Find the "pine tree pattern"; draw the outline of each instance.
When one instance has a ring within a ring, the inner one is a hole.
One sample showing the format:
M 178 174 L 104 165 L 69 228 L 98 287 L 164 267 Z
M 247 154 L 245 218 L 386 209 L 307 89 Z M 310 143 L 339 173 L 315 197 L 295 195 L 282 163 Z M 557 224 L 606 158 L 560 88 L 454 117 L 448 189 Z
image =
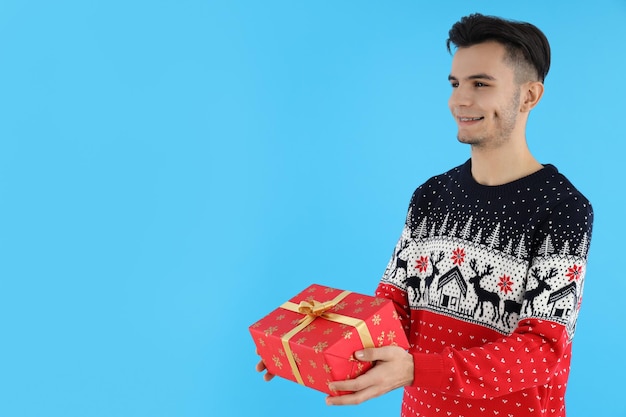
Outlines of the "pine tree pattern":
M 587 199 L 552 165 L 518 181 L 498 187 L 484 187 L 471 178 L 471 160 L 464 164 L 428 181 L 417 189 L 412 197 L 404 229 L 394 254 L 402 247 L 403 262 L 414 267 L 412 271 L 410 297 L 406 279 L 400 279 L 393 269 L 397 262 L 393 254 L 379 285 L 377 295 L 391 298 L 405 310 L 401 315 L 412 346 L 417 375 L 422 363 L 429 376 L 406 389 L 403 410 L 406 415 L 429 415 L 431 407 L 463 415 L 474 415 L 469 408 L 482 404 L 486 415 L 533 416 L 538 415 L 564 415 L 563 397 L 569 369 L 569 354 L 579 312 L 594 213 Z M 547 405 L 529 401 L 540 385 L 553 394 Z M 449 395 L 464 398 L 456 408 L 445 397 Z M 483 367 L 493 372 L 493 381 L 486 382 Z M 442 363 L 442 368 L 435 373 L 432 362 Z M 521 353 L 531 362 L 517 362 Z M 556 352 L 566 352 L 563 357 L 555 357 Z M 518 404 L 531 404 L 523 409 Z M 511 376 L 512 369 L 519 373 Z

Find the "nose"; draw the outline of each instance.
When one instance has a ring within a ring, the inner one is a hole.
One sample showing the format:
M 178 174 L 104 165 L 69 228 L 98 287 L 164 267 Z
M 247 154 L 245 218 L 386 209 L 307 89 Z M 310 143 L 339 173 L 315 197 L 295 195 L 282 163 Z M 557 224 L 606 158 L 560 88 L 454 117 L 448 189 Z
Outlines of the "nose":
M 470 91 L 462 86 L 458 86 L 455 88 L 453 88 L 448 103 L 451 110 L 461 107 L 465 107 L 471 105 L 472 100 Z

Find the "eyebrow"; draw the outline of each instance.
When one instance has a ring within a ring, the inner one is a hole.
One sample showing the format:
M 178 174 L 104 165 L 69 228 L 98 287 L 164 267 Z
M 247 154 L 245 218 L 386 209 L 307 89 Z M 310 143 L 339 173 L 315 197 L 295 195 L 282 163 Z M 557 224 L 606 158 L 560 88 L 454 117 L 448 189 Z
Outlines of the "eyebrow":
M 485 73 L 479 73 L 481 74 L 477 74 L 469 76 L 465 79 L 470 80 L 482 79 L 487 80 L 494 81 L 497 79 L 496 78 L 492 76 Z M 449 74 L 448 79 L 450 81 L 458 81 L 458 79 L 454 76 Z

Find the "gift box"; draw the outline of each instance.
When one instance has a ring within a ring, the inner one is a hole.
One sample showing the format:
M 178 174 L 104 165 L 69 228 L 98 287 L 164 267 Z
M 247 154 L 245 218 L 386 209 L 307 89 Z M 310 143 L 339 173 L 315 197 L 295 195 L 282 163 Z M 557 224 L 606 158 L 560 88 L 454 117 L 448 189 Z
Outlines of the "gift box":
M 329 382 L 355 378 L 370 369 L 374 364 L 355 360 L 353 353 L 364 348 L 396 345 L 408 350 L 408 342 L 395 308 L 390 300 L 313 284 L 248 328 L 257 347 L 257 352 L 264 362 L 269 373 L 285 378 L 334 396 L 344 392 L 331 391 L 328 387 Z

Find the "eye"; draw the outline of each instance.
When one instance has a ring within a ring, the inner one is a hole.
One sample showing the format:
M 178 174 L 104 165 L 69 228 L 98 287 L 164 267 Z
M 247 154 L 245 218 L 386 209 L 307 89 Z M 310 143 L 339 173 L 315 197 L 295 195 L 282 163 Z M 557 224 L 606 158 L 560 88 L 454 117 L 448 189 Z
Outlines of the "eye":
M 485 87 L 488 85 L 482 82 L 477 81 L 476 83 L 475 81 L 475 87 Z
M 452 88 L 458 88 L 459 84 L 458 82 L 452 82 L 451 85 Z

